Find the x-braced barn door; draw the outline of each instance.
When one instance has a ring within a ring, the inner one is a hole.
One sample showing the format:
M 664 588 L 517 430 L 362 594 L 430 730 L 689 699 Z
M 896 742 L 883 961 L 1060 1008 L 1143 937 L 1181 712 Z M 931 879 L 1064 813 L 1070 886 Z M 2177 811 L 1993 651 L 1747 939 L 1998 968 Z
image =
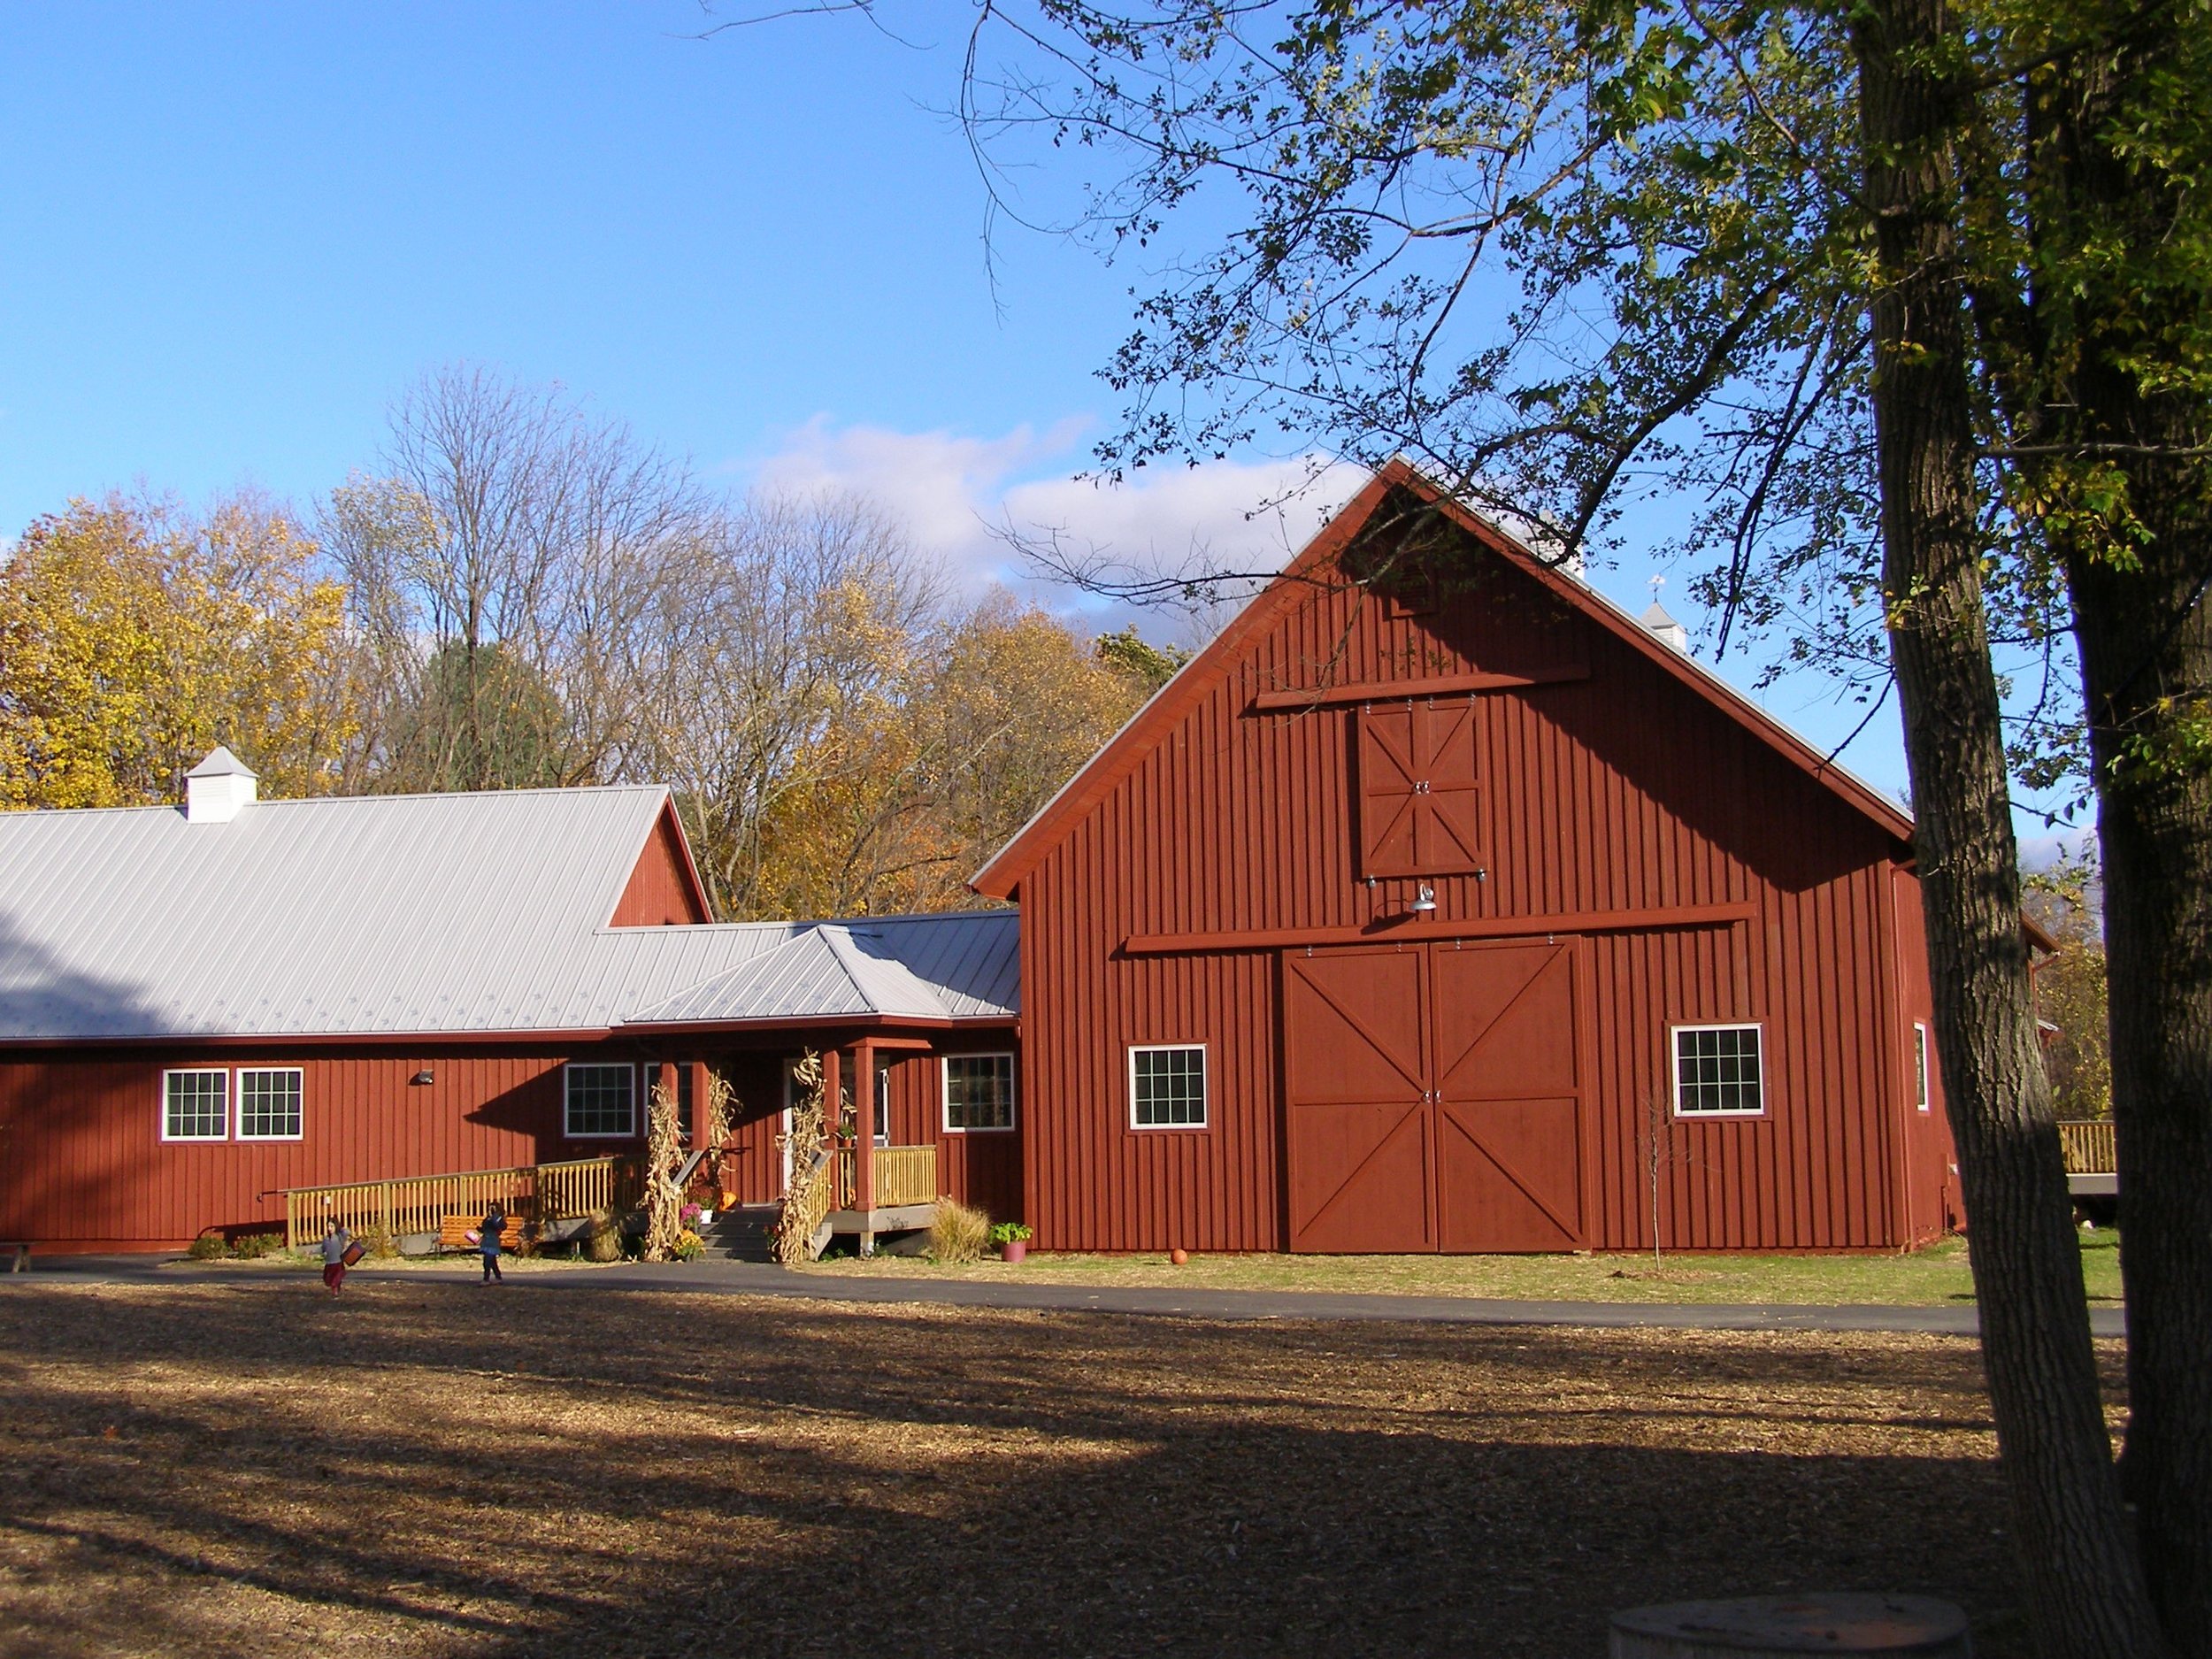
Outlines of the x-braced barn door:
M 1430 948 L 1441 1249 L 1458 1252 L 1543 1251 L 1576 1248 L 1584 1241 L 1577 951 L 1571 944 L 1532 941 Z
M 1570 943 L 1517 941 L 1508 944 L 1418 944 L 1285 954 L 1286 1144 L 1292 1248 L 1314 1252 L 1527 1251 L 1577 1248 L 1582 1240 L 1581 1072 L 1575 948 Z

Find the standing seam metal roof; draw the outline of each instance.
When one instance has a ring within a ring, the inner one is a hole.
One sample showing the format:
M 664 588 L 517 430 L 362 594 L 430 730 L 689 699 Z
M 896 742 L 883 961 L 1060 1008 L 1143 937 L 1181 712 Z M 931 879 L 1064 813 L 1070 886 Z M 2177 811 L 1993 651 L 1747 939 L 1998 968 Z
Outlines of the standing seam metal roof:
M 657 785 L 573 789 L 259 802 L 227 822 L 191 824 L 174 808 L 0 813 L 0 1041 L 228 1036 L 335 1037 L 604 1029 L 827 929 L 807 922 L 614 928 L 606 925 L 670 796 Z M 854 924 L 875 941 L 838 957 L 858 1003 L 805 1012 L 905 1012 L 926 1005 L 936 1018 L 1007 1016 L 1018 1001 L 1010 911 Z M 797 1010 L 790 994 L 759 1004 Z

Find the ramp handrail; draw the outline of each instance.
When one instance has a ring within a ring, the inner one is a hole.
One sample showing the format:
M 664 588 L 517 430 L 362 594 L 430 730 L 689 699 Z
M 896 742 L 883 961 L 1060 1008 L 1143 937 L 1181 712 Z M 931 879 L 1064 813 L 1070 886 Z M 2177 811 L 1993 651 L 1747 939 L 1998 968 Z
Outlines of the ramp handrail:
M 538 1225 L 634 1207 L 641 1194 L 641 1164 L 635 1156 L 611 1156 L 283 1190 L 287 1247 L 296 1248 L 323 1237 L 333 1219 L 355 1234 L 381 1231 L 391 1236 L 438 1232 L 446 1214 L 479 1214 L 494 1202 Z

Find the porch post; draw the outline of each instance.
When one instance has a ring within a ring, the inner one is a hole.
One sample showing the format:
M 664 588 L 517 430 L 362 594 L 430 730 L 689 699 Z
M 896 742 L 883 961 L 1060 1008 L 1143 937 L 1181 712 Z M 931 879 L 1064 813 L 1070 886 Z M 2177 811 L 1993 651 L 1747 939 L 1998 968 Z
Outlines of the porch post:
M 693 1150 L 702 1150 L 710 1155 L 703 1163 L 710 1164 L 718 1148 L 707 1146 L 704 1141 L 709 1081 L 709 1069 L 704 1060 L 686 1063 L 690 1087 L 691 1111 L 687 1137 Z
M 854 1207 L 864 1217 L 859 1240 L 859 1252 L 863 1256 L 872 1254 L 873 1234 L 864 1217 L 876 1206 L 873 1171 L 874 1132 L 874 1044 L 865 1037 L 856 1040 L 854 1066 L 856 1109 Z
M 841 1114 L 841 1051 L 832 1045 L 820 1055 L 823 1074 L 825 1130 L 832 1171 L 832 1208 L 839 1207 L 844 1195 L 839 1190 L 838 1165 L 840 1158 L 837 1136 Z

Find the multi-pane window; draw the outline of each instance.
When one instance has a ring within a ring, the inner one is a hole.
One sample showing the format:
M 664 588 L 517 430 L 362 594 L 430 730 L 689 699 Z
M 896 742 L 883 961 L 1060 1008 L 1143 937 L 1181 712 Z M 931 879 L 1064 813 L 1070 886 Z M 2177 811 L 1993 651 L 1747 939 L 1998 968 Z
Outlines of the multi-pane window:
M 303 1072 L 297 1068 L 241 1069 L 238 1073 L 238 1137 L 242 1140 L 296 1140 L 303 1137 Z
M 1761 1028 L 1756 1025 L 1676 1027 L 1674 1031 L 1675 1110 L 1680 1116 L 1757 1115 L 1763 1110 Z
M 1015 1126 L 1014 1056 L 1006 1054 L 946 1056 L 943 1064 L 944 1126 L 948 1131 L 1010 1130 Z
M 634 1134 L 634 1068 L 626 1064 L 577 1064 L 565 1067 L 565 1133 L 571 1137 L 627 1137 Z
M 163 1138 L 171 1141 L 225 1140 L 228 1133 L 228 1074 L 225 1070 L 174 1070 L 164 1073 L 165 1090 Z
M 1202 1046 L 1143 1046 L 1130 1049 L 1132 1124 L 1138 1128 L 1204 1127 L 1207 1123 L 1206 1051 Z
M 1916 1103 L 1917 1110 L 1924 1113 L 1931 1111 L 1929 1033 L 1926 1025 L 1915 1023 L 1914 1030 Z

